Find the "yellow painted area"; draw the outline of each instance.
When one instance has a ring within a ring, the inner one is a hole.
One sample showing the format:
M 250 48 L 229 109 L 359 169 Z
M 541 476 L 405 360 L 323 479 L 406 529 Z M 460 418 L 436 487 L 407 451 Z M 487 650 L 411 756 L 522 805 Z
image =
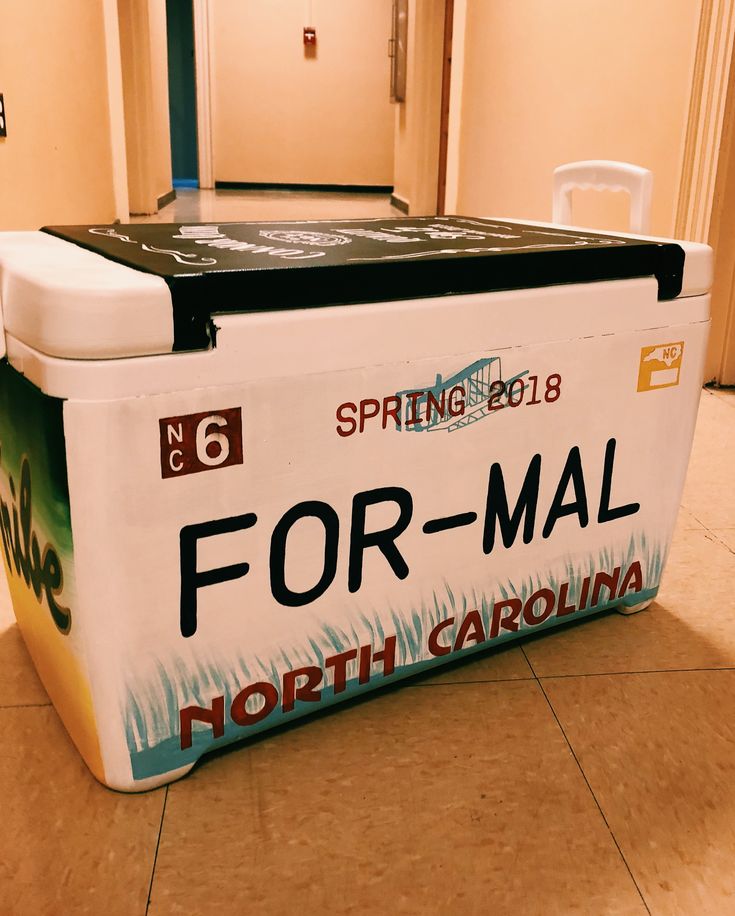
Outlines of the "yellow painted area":
M 661 388 L 673 387 L 679 384 L 684 348 L 684 341 L 678 341 L 652 346 L 643 347 L 641 351 L 637 392 L 651 391 Z
M 70 736 L 91 771 L 100 781 L 104 781 L 104 770 L 98 739 L 90 688 L 79 660 L 75 655 L 70 640 L 74 637 L 63 635 L 55 626 L 45 602 L 37 600 L 32 589 L 27 587 L 22 577 L 8 575 L 10 592 L 17 622 L 41 680 Z M 72 616 L 72 631 L 75 624 Z

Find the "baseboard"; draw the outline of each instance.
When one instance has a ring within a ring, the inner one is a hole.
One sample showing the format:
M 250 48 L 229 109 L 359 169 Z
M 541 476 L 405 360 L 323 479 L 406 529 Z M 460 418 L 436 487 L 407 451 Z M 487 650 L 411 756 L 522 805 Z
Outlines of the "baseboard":
M 159 210 L 171 203 L 176 199 L 176 190 L 172 188 L 172 189 L 163 195 L 157 198 L 157 206 L 158 210 Z
M 394 194 L 391 194 L 390 202 L 391 206 L 397 209 L 406 214 L 410 213 L 409 212 L 409 202 L 403 198 L 400 197 Z
M 394 186 L 382 185 L 327 184 L 305 184 L 254 182 L 215 181 L 215 189 L 228 190 L 273 190 L 296 191 L 319 191 L 343 193 L 391 194 Z

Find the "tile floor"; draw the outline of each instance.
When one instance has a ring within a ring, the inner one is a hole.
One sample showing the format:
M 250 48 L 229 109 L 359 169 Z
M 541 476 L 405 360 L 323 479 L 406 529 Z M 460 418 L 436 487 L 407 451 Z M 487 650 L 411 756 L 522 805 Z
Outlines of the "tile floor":
M 315 913 L 364 914 L 735 914 L 735 550 L 735 488 L 727 483 L 735 447 L 735 392 L 705 390 L 702 399 L 694 449 L 672 552 L 658 600 L 648 611 L 631 617 L 608 614 L 494 652 L 219 754 L 177 784 L 142 795 L 120 795 L 98 786 L 69 742 L 31 666 L 12 618 L 4 583 L 0 605 L 0 811 L 0 914 L 136 916 Z M 243 211 L 191 207 L 169 219 L 238 219 Z M 261 205 L 257 218 L 288 218 Z
M 190 221 L 194 222 L 227 221 L 291 220 L 401 217 L 402 213 L 390 206 L 390 196 L 376 193 L 352 193 L 296 192 L 281 190 L 249 191 L 231 190 L 204 190 L 178 189 L 176 200 L 153 216 L 145 217 L 130 217 L 133 222 L 169 222 Z

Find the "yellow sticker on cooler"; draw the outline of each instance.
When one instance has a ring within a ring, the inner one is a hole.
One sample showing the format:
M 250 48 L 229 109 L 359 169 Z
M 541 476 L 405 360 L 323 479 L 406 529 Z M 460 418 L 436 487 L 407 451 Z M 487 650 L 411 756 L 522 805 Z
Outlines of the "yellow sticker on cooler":
M 648 391 L 675 386 L 679 384 L 684 345 L 683 340 L 654 346 L 643 347 L 641 352 L 638 381 L 638 392 Z

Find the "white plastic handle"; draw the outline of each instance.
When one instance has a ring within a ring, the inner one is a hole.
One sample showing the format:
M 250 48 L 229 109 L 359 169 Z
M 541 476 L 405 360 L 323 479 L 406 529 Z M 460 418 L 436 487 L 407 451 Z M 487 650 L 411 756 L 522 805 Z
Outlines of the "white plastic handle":
M 554 223 L 572 225 L 571 206 L 571 193 L 573 189 L 627 191 L 630 196 L 630 232 L 644 234 L 650 232 L 650 217 L 653 181 L 653 175 L 650 170 L 628 163 L 605 160 L 589 160 L 565 164 L 555 168 L 553 176 L 553 201 L 552 218 Z

